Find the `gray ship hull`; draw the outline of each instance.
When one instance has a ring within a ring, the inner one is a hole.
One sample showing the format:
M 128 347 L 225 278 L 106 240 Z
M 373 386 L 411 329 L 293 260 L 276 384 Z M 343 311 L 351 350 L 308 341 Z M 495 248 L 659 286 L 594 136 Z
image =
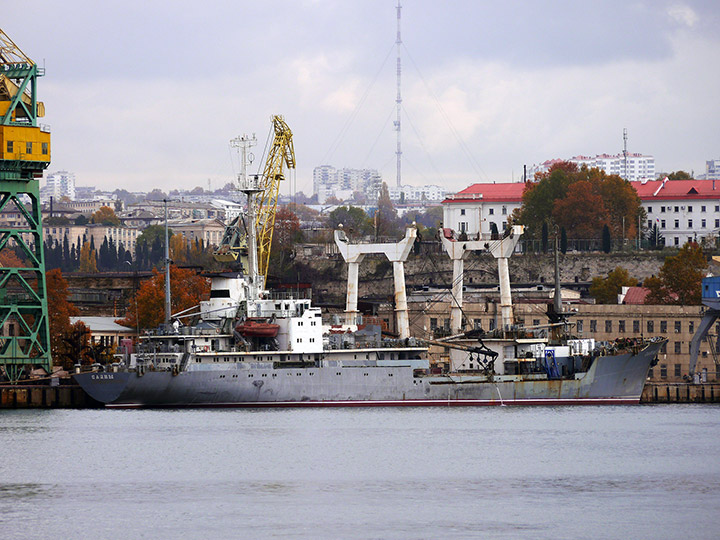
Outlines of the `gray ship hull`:
M 141 375 L 134 371 L 123 371 L 112 373 L 85 373 L 74 375 L 77 381 L 91 397 L 111 407 L 290 407 L 313 406 L 434 406 L 511 405 L 600 404 L 604 403 L 631 404 L 639 402 L 649 368 L 660 347 L 659 343 L 652 343 L 636 354 L 627 353 L 597 358 L 587 372 L 576 374 L 574 378 L 550 379 L 542 375 L 501 375 L 489 379 L 482 375 L 462 374 L 420 375 L 411 367 L 330 367 L 280 368 L 269 366 L 235 364 L 183 371 L 175 375 L 170 371 L 148 371 Z

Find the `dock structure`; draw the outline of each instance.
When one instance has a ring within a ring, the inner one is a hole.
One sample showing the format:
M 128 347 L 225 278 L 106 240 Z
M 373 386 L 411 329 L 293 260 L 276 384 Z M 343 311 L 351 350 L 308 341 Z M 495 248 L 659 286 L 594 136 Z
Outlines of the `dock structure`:
M 453 262 L 452 296 L 450 326 L 451 335 L 462 332 L 462 320 L 464 259 L 468 252 L 486 250 L 490 252 L 498 261 L 498 273 L 500 288 L 500 300 L 502 324 L 503 328 L 509 328 L 513 323 L 512 302 L 508 264 L 508 259 L 512 254 L 524 230 L 523 226 L 516 225 L 509 228 L 503 236 L 497 238 L 472 240 L 458 240 L 450 229 L 443 229 L 441 236 L 442 243 L 446 252 Z
M 358 300 L 359 265 L 367 254 L 384 254 L 393 265 L 395 310 L 396 322 L 400 338 L 405 339 L 410 337 L 407 301 L 405 283 L 404 264 L 417 237 L 417 231 L 414 226 L 406 228 L 405 238 L 396 243 L 351 243 L 342 228 L 342 223 L 334 233 L 335 242 L 348 267 L 348 275 L 346 305 L 346 324 L 357 324 L 359 319 L 357 306 Z
M 4 32 L 0 29 L 0 211 L 14 216 L 12 223 L 0 229 L 0 325 L 3 331 L 0 340 L 0 377 L 14 383 L 28 375 L 33 368 L 40 367 L 49 373 L 51 368 L 50 342 L 40 201 L 39 196 L 39 179 L 50 162 L 50 138 L 49 127 L 38 124 L 38 117 L 44 116 L 44 105 L 37 100 L 37 79 L 44 71 L 22 52 Z

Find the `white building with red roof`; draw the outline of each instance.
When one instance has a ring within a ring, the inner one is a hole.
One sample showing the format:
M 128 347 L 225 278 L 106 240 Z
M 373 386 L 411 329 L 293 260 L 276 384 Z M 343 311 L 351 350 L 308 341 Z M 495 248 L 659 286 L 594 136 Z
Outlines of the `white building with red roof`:
M 647 213 L 647 228 L 657 224 L 667 246 L 681 246 L 688 241 L 700 242 L 720 235 L 720 181 L 706 180 L 650 180 L 630 183 L 636 190 Z M 501 234 L 512 211 L 521 206 L 525 183 L 477 183 L 453 195 L 448 196 L 443 202 L 443 227 L 454 229 L 459 234 L 464 232 L 470 237 L 479 234 L 491 234 L 494 225 Z
M 648 229 L 656 223 L 668 246 L 680 246 L 689 241 L 701 242 L 705 239 L 718 236 L 720 229 L 720 181 L 708 180 L 669 180 L 665 179 L 645 182 L 632 182 L 646 211 Z
M 443 202 L 443 221 L 444 227 L 453 229 L 458 233 L 464 232 L 470 236 L 479 234 L 491 234 L 493 223 L 498 231 L 502 232 L 507 224 L 508 217 L 512 214 L 513 210 L 520 207 L 522 202 L 522 194 L 526 183 L 477 183 L 453 195 L 448 196 Z

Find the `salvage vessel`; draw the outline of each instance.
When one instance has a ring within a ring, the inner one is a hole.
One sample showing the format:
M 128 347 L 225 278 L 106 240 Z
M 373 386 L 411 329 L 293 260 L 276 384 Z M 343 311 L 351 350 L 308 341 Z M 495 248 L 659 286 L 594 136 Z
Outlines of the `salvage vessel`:
M 239 262 L 241 270 L 212 274 L 210 298 L 200 303 L 194 315 L 177 314 L 154 332 L 143 337 L 137 346 L 127 347 L 113 365 L 79 366 L 74 378 L 91 397 L 109 407 L 293 407 L 316 406 L 446 406 L 485 405 L 638 404 L 648 372 L 665 340 L 620 340 L 607 344 L 565 335 L 569 327 L 557 309 L 550 326 L 556 331 L 539 335 L 531 330 L 506 325 L 501 332 L 463 334 L 458 341 L 419 340 L 402 333 L 397 338 L 384 335 L 380 321 L 358 316 L 355 304 L 348 306 L 349 319 L 335 324 L 307 299 L 266 290 L 259 262 L 266 259 L 263 236 L 258 243 L 255 205 L 266 188 L 257 177 L 250 178 L 243 172 L 238 179 L 239 189 L 249 196 L 244 236 L 239 234 L 237 221 L 229 226 L 223 244 L 216 252 L 218 260 Z M 440 366 L 429 361 L 428 346 L 452 348 L 457 361 Z M 396 275 L 396 285 L 401 284 L 401 295 L 396 290 L 396 302 L 405 303 L 404 278 Z M 406 254 L 415 231 L 409 228 L 403 248 Z M 335 232 L 341 250 L 348 242 L 342 231 Z M 395 310 L 407 323 L 407 311 Z M 402 263 L 393 258 L 394 266 L 402 271 Z M 357 279 L 357 267 L 348 271 Z

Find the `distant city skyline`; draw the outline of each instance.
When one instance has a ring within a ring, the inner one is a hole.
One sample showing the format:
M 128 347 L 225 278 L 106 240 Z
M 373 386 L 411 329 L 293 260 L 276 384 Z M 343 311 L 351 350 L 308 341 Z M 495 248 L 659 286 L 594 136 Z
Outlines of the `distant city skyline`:
M 271 114 L 282 114 L 293 131 L 298 167 L 284 188 L 312 193 L 312 168 L 327 163 L 354 169 L 377 169 L 388 184 L 395 184 L 395 0 L 321 1 L 242 3 L 218 0 L 207 5 L 183 5 L 167 2 L 94 3 L 87 0 L 30 0 L 3 6 L 3 30 L 46 71 L 37 88 L 52 130 L 52 170 L 74 171 L 77 185 L 121 186 L 129 190 L 146 190 L 222 186 L 238 172 L 237 157 L 230 151 L 229 140 L 243 133 L 257 133 L 259 142 L 253 169 L 260 167 Z M 541 3 L 480 3 L 467 0 L 442 4 L 427 0 L 403 1 L 403 185 L 439 185 L 455 192 L 474 182 L 505 182 L 522 177 L 522 167 L 555 157 L 622 152 L 622 129 L 628 129 L 628 152 L 654 155 L 658 171 L 703 171 L 707 161 L 720 159 L 720 103 L 716 98 L 720 71 L 711 67 L 720 61 L 720 5 L 700 0 L 625 3 L 619 0 Z

